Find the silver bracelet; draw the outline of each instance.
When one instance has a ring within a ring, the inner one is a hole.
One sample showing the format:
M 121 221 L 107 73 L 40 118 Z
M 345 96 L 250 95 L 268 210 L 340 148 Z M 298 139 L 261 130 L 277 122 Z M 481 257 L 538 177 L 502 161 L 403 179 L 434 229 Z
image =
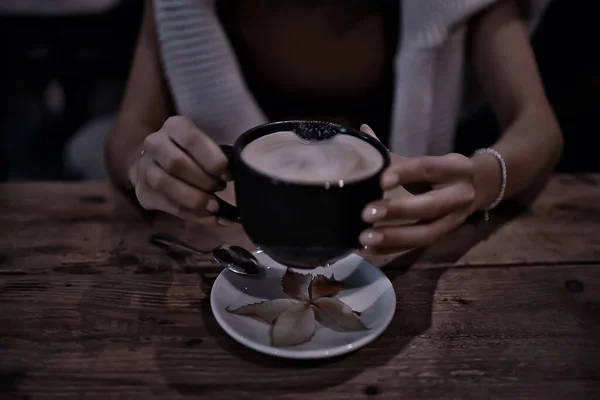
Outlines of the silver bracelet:
M 500 192 L 498 196 L 491 205 L 484 209 L 484 220 L 487 222 L 489 219 L 489 212 L 497 206 L 503 200 L 505 192 L 507 181 L 507 170 L 505 161 L 503 157 L 499 152 L 492 148 L 484 148 L 478 150 L 474 152 L 474 155 L 485 154 L 490 154 L 494 156 L 499 161 L 501 168 L 501 177 L 502 179 Z

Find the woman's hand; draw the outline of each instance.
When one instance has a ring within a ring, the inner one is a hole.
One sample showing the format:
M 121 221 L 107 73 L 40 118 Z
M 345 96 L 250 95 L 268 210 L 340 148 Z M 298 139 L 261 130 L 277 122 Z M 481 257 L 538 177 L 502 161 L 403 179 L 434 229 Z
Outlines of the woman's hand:
M 193 219 L 218 211 L 218 204 L 210 193 L 224 189 L 227 184 L 222 177 L 226 171 L 228 160 L 217 144 L 198 128 L 187 117 L 175 116 L 167 119 L 160 130 L 146 137 L 135 161 L 129 168 L 129 180 L 134 187 L 138 201 L 145 209 L 162 211 L 186 219 Z
M 384 191 L 389 191 L 404 185 L 428 183 L 432 190 L 412 196 L 394 196 L 371 203 L 363 210 L 363 221 L 375 224 L 360 235 L 361 244 L 365 246 L 367 251 L 374 253 L 391 253 L 432 244 L 439 239 L 462 224 L 469 215 L 475 211 L 475 190 L 473 185 L 474 167 L 472 160 L 459 154 L 449 154 L 444 156 L 407 158 L 394 156 L 390 166 L 382 175 L 381 184 Z M 415 225 L 400 225 L 397 220 L 419 220 Z M 370 128 L 363 127 L 363 131 L 374 135 Z

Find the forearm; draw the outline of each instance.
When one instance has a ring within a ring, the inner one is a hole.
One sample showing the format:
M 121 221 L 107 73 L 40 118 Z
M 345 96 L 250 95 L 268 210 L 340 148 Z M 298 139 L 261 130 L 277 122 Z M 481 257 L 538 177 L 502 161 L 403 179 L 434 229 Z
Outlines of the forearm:
M 146 137 L 160 128 L 169 115 L 172 115 L 172 103 L 160 60 L 154 23 L 151 0 L 146 0 L 142 25 L 130 75 L 124 95 L 116 125 L 105 145 L 105 159 L 110 174 L 116 184 L 121 187 L 129 187 L 128 169 L 140 156 L 142 143 Z
M 531 107 L 519 112 L 511 124 L 507 126 L 499 140 L 491 146 L 501 154 L 505 160 L 507 171 L 507 179 L 504 198 L 516 198 L 526 195 L 529 190 L 535 187 L 549 177 L 560 159 L 563 147 L 563 140 L 560 128 L 549 106 Z M 482 210 L 491 205 L 500 193 L 502 178 L 500 163 L 492 154 L 481 154 L 472 157 L 475 167 L 474 183 L 476 194 L 474 210 Z
M 562 153 L 563 141 L 559 126 L 547 99 L 530 44 L 527 30 L 524 24 L 516 0 L 496 3 L 472 21 L 470 39 L 473 61 L 482 89 L 497 117 L 503 133 L 498 141 L 491 146 L 503 156 L 507 169 L 507 178 L 504 198 L 514 198 L 524 196 L 531 189 L 536 189 L 539 185 L 554 169 Z M 481 154 L 472 158 L 476 168 L 474 182 L 476 197 L 473 209 L 481 210 L 490 206 L 499 195 L 502 179 L 500 164 L 492 154 Z

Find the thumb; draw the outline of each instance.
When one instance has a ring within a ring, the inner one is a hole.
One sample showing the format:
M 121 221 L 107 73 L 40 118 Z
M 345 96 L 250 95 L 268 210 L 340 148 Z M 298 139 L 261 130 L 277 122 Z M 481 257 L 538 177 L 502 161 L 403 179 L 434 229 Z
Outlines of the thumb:
M 360 131 L 369 135 L 379 140 L 377 136 L 373 130 L 366 124 L 362 124 L 360 128 Z
M 360 128 L 360 131 L 369 135 L 376 139 L 385 146 L 387 147 L 377 136 L 373 130 L 366 124 L 362 124 Z M 390 155 L 393 161 L 394 160 L 402 159 L 405 157 L 402 157 L 396 154 L 391 153 L 389 149 L 388 148 L 388 152 L 390 152 Z
M 398 178 L 396 173 L 389 170 L 385 171 L 382 177 L 382 182 L 384 189 L 388 190 L 393 188 L 397 186 Z M 361 124 L 360 131 L 369 135 L 373 137 L 381 142 L 373 130 L 366 124 Z M 396 154 L 390 152 L 389 154 L 392 163 L 395 163 L 405 159 L 406 158 Z

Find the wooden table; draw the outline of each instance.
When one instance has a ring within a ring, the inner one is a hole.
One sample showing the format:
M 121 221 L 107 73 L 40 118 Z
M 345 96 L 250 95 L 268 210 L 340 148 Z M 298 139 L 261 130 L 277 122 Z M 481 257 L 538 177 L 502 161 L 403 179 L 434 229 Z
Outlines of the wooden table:
M 210 223 L 190 227 L 166 218 L 152 223 L 102 182 L 79 184 L 9 184 L 0 187 L 0 398 L 49 397 L 147 398 L 283 399 L 416 398 L 598 399 L 600 395 L 600 175 L 556 176 L 530 210 L 506 207 L 493 213 L 491 223 L 471 222 L 428 250 L 378 260 L 394 284 L 398 301 L 396 316 L 387 331 L 376 341 L 353 354 L 326 362 L 294 362 L 269 358 L 238 345 L 220 329 L 210 311 L 208 296 L 216 271 L 207 260 L 168 254 L 147 244 L 149 232 L 165 229 L 207 247 L 225 242 L 251 246 L 238 227 L 223 228 Z

